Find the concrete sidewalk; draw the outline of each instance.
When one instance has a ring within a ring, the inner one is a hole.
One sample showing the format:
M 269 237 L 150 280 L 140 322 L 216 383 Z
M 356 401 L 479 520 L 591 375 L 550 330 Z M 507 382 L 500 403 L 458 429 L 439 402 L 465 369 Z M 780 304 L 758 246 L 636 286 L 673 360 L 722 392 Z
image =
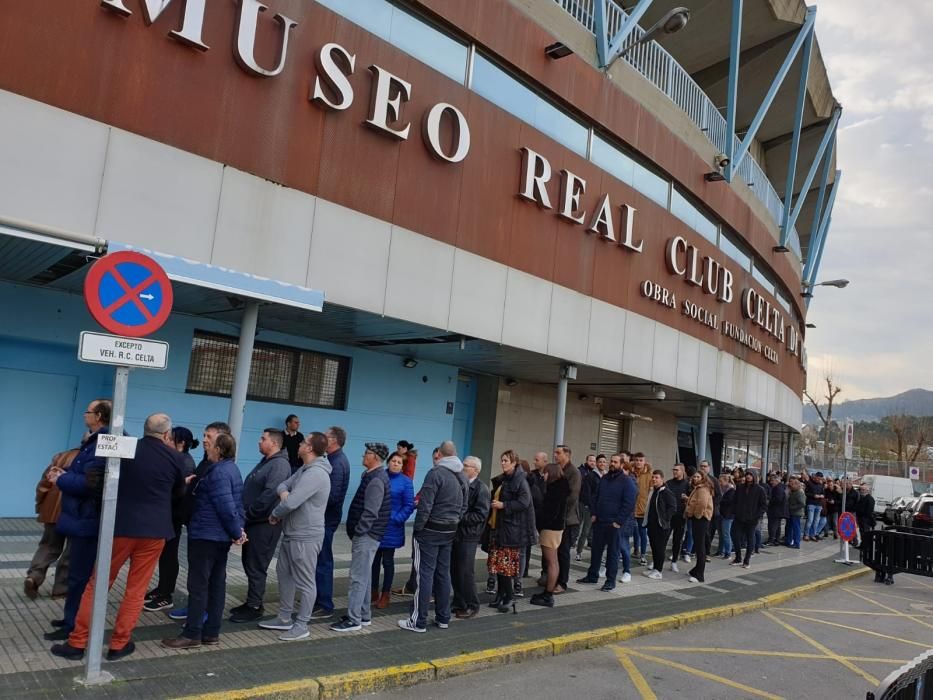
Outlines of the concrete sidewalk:
M 275 633 L 262 631 L 251 625 L 223 624 L 221 646 L 182 652 L 161 649 L 158 639 L 177 635 L 180 626 L 160 613 L 144 613 L 134 636 L 138 651 L 126 660 L 105 666 L 119 681 L 105 688 L 85 689 L 74 683 L 84 667 L 51 656 L 41 634 L 49 629 L 47 620 L 60 616 L 61 602 L 47 599 L 48 582 L 39 601 L 30 601 L 22 595 L 22 580 L 41 530 L 34 521 L 0 520 L 0 697 L 110 697 L 161 698 L 234 690 L 284 682 L 281 693 L 294 681 L 361 670 L 426 662 L 505 645 L 519 644 L 733 604 L 746 603 L 846 571 L 831 561 L 838 548 L 831 541 L 809 545 L 804 550 L 767 549 L 753 559 L 751 570 L 728 566 L 719 559 L 708 565 L 705 585 L 688 584 L 685 574 L 665 573 L 664 581 L 651 581 L 640 575 L 642 567 L 633 568 L 633 581 L 605 594 L 593 586 L 574 585 L 557 599 L 555 609 L 542 609 L 520 601 L 517 614 L 500 615 L 484 606 L 476 619 L 452 622 L 449 630 L 429 629 L 428 634 L 416 635 L 399 630 L 395 621 L 407 614 L 409 599 L 394 599 L 388 610 L 376 611 L 372 626 L 359 633 L 339 635 L 328 630 L 326 623 L 313 624 L 311 638 L 294 644 L 278 642 Z M 349 544 L 342 532 L 335 540 L 337 607 L 345 605 Z M 232 549 L 228 573 L 228 607 L 242 602 L 246 587 L 237 548 Z M 405 580 L 410 562 L 407 549 L 396 554 L 397 585 Z M 112 593 L 108 620 L 112 622 L 123 588 L 119 579 Z M 266 608 L 270 615 L 276 612 L 273 562 Z M 478 586 L 485 580 L 485 560 L 477 559 Z M 575 563 L 572 580 L 584 575 L 584 562 Z M 537 550 L 530 571 L 538 573 Z M 184 553 L 179 584 L 185 582 Z M 525 580 L 530 593 L 536 590 L 531 580 Z M 184 604 L 184 594 L 176 594 L 176 603 Z M 437 675 L 432 665 L 424 674 Z M 392 675 L 384 670 L 373 677 Z

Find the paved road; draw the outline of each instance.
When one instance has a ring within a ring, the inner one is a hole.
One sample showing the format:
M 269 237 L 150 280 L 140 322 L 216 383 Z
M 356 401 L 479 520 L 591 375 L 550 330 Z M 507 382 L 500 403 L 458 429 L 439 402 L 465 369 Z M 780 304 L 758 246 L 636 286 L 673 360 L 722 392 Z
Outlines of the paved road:
M 693 700 L 725 700 L 753 698 L 862 698 L 893 670 L 933 646 L 933 579 L 898 576 L 894 587 L 873 584 L 868 576 L 795 601 L 781 607 L 631 640 L 618 645 L 501 668 L 448 680 L 364 697 L 380 700 L 474 700 L 478 697 L 551 699 L 686 698 Z

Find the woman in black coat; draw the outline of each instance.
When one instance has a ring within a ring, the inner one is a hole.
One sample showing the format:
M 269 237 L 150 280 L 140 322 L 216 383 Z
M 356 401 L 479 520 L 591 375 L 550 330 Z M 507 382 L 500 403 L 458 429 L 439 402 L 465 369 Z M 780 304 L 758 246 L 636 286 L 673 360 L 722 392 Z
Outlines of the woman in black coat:
M 559 570 L 557 551 L 561 543 L 566 521 L 566 503 L 570 493 L 569 483 L 564 477 L 561 467 L 556 464 L 549 464 L 542 472 L 546 487 L 540 507 L 536 509 L 536 522 L 544 565 L 547 572 L 545 590 L 531 597 L 531 604 L 549 607 L 554 606 L 553 591 L 556 586 Z
M 495 600 L 489 605 L 501 612 L 508 612 L 513 601 L 513 578 L 519 575 L 521 550 L 534 541 L 532 497 L 524 471 L 518 467 L 518 455 L 511 449 L 502 454 L 500 461 L 503 477 L 499 486 L 493 491 L 489 522 L 489 553 L 487 565 L 489 573 L 497 577 L 497 591 Z M 531 537 L 529 537 L 529 524 L 531 528 Z

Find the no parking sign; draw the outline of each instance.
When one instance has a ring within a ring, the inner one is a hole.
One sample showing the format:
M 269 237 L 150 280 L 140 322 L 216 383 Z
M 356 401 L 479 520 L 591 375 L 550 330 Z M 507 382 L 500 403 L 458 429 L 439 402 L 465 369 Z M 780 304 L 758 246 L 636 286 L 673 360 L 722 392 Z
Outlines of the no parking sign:
M 155 260 L 140 253 L 129 251 L 120 251 L 105 256 L 94 263 L 87 275 L 84 287 L 84 296 L 89 312 L 102 327 L 114 334 L 135 337 L 141 337 L 151 334 L 163 326 L 170 314 L 173 301 L 172 286 L 165 272 Z
M 837 525 L 837 529 L 840 537 L 844 542 L 850 542 L 855 538 L 857 530 L 857 525 L 856 520 L 853 514 L 849 512 L 844 512 L 839 517 Z

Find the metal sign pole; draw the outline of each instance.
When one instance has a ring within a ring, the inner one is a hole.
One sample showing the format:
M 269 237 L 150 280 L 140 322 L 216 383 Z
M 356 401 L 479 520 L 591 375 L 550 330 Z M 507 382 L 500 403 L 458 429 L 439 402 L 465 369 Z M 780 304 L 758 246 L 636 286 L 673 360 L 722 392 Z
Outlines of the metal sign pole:
M 847 472 L 844 472 L 843 483 L 843 492 L 840 517 L 837 519 L 836 530 L 840 540 L 840 558 L 834 562 L 849 565 L 856 563 L 849 559 L 849 546 L 848 542 L 842 535 L 840 531 L 839 523 L 842 517 L 846 512 L 846 496 L 848 488 L 848 483 Z
M 85 656 L 85 676 L 82 682 L 86 685 L 99 685 L 111 682 L 114 678 L 110 673 L 101 670 L 103 637 L 105 628 L 117 497 L 121 462 L 120 457 L 109 457 L 107 461 L 106 474 L 104 484 L 95 575 L 95 585 L 89 638 Z M 114 391 L 110 432 L 114 435 L 123 435 L 128 383 L 129 367 L 117 366 L 115 374 Z

